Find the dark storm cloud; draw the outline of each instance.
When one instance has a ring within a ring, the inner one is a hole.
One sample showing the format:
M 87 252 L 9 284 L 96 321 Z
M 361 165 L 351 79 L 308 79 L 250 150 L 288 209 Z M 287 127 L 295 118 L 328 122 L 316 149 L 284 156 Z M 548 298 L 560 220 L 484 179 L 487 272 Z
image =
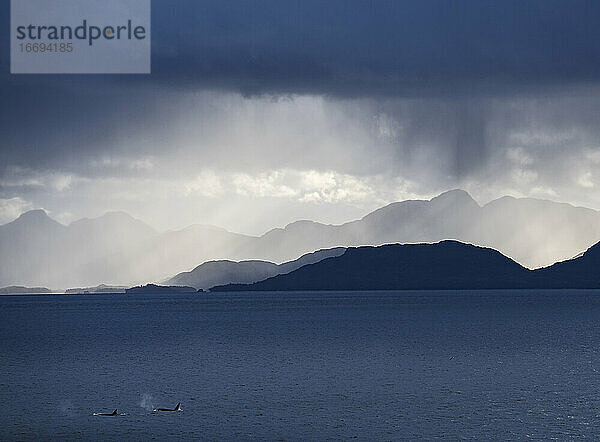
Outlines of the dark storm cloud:
M 90 193 L 81 192 L 81 202 L 110 188 L 104 180 L 116 179 L 113 191 L 126 187 L 118 178 L 169 179 L 175 175 L 188 180 L 204 167 L 218 172 L 243 171 L 262 189 L 274 170 L 330 171 L 357 176 L 403 177 L 414 184 L 414 192 L 424 195 L 464 184 L 486 190 L 486 198 L 501 195 L 507 189 L 525 195 L 530 187 L 600 207 L 592 188 L 600 176 L 599 161 L 590 166 L 588 157 L 600 146 L 600 31 L 597 25 L 600 1 L 429 0 L 413 1 L 214 1 L 152 0 L 152 75 L 9 75 L 9 1 L 0 4 L 0 38 L 5 42 L 0 55 L 0 199 L 9 199 L 16 211 L 30 203 L 44 208 L 52 198 L 61 200 L 53 206 L 86 213 L 69 191 L 96 186 Z M 149 186 L 144 183 L 124 197 L 123 210 Z M 153 190 L 144 204 L 152 207 Z
M 478 157 L 483 154 L 471 151 L 470 146 L 483 146 L 481 115 L 471 106 L 464 106 L 460 97 L 483 93 L 507 95 L 567 84 L 596 81 L 600 74 L 600 32 L 597 26 L 600 2 L 582 1 L 423 1 L 234 1 L 153 0 L 152 5 L 152 76 L 9 75 L 9 3 L 4 1 L 0 10 L 0 33 L 6 49 L 0 52 L 0 127 L 3 133 L 0 162 L 25 162 L 33 158 L 40 163 L 73 161 L 73 149 L 79 149 L 79 156 L 97 148 L 111 150 L 123 120 L 131 126 L 155 131 L 165 121 L 166 99 L 158 90 L 217 89 L 251 94 L 321 94 L 338 97 L 389 97 L 458 96 L 458 113 L 449 109 L 452 139 L 447 148 Z
M 154 0 L 152 16 L 153 79 L 159 79 L 175 86 L 201 85 L 205 87 L 218 87 L 251 93 L 319 93 L 352 96 L 359 94 L 391 94 L 452 93 L 458 88 L 479 88 L 489 91 L 521 85 L 554 82 L 595 80 L 600 72 L 600 33 L 597 26 L 600 4 L 593 1 L 534 1 L 520 0 L 486 1 L 482 0 L 368 1 L 337 0 L 333 1 L 228 1 Z M 4 2 L 1 15 L 3 40 L 8 42 L 8 2 Z M 4 50 L 0 62 L 5 76 L 8 69 L 8 50 Z M 146 79 L 114 76 L 119 81 L 145 82 Z M 33 79 L 40 83 L 58 81 L 57 76 Z M 97 78 L 86 77 L 91 84 L 98 84 Z
M 489 92 L 513 87 L 555 82 L 595 80 L 600 72 L 600 42 L 597 24 L 600 8 L 598 2 L 538 1 L 384 1 L 301 1 L 287 2 L 276 1 L 258 2 L 192 2 L 174 1 L 154 3 L 154 72 L 159 76 L 174 74 L 180 76 L 180 81 L 234 89 L 250 93 L 273 92 L 303 92 L 353 96 L 358 94 L 411 95 L 429 93 L 439 94 L 474 88 Z

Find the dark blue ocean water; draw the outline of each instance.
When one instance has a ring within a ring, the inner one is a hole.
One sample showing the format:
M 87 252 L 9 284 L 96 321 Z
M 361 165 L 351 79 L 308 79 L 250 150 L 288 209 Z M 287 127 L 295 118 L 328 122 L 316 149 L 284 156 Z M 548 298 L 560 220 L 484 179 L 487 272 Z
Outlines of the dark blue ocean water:
M 117 295 L 0 297 L 0 439 L 107 439 L 310 440 L 339 439 L 390 440 L 423 438 L 536 439 L 600 438 L 600 291 L 556 291 L 552 292 L 451 292 Z M 155 406 L 172 407 L 181 400 L 183 412 L 153 415 L 150 411 Z M 96 411 L 111 411 L 115 408 L 126 415 L 110 418 L 91 416 Z

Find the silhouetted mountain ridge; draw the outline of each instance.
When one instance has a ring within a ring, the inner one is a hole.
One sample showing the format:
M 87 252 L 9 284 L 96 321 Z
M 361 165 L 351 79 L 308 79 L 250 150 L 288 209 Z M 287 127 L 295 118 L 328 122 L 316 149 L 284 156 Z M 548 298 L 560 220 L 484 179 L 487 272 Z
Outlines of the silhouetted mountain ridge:
M 253 284 L 231 284 L 214 287 L 210 291 L 276 291 L 317 290 L 432 290 L 511 289 L 600 288 L 600 243 L 593 246 L 581 256 L 543 269 L 529 270 L 495 250 L 454 241 L 443 241 L 435 244 L 394 244 L 375 247 L 369 246 L 348 249 L 341 256 L 328 258 L 316 263 L 307 265 L 289 273 L 272 277 Z
M 271 262 L 256 260 L 250 260 L 238 262 L 227 260 L 205 262 L 189 272 L 183 272 L 165 281 L 164 284 L 171 285 L 186 285 L 201 289 L 206 289 L 218 285 L 230 283 L 250 283 L 260 281 L 269 277 L 290 272 L 307 264 L 313 263 L 332 256 L 340 256 L 346 248 L 333 248 L 319 251 L 304 255 L 296 260 L 277 265 Z
M 231 285 L 213 288 L 214 291 L 231 290 L 338 290 L 463 289 L 505 288 L 508 282 L 514 283 L 532 272 L 493 249 L 479 247 L 454 241 L 444 241 L 436 244 L 394 244 L 379 246 L 367 246 L 347 249 L 343 255 L 325 259 L 317 263 L 305 266 L 288 274 L 276 276 L 263 281 L 248 285 Z

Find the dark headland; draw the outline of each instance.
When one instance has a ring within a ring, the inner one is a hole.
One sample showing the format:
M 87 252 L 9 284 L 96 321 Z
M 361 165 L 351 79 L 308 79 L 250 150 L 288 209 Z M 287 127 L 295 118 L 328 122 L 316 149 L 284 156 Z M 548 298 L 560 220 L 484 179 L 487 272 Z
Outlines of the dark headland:
M 101 284 L 100 285 L 93 287 L 72 288 L 65 290 L 65 294 L 113 294 L 124 293 L 127 288 L 126 286 L 116 286 Z
M 0 288 L 0 295 L 19 295 L 40 294 L 53 294 L 52 290 L 45 287 L 36 287 L 14 286 L 4 287 Z
M 197 289 L 187 286 L 167 286 L 152 284 L 148 284 L 146 285 L 133 287 L 125 290 L 125 293 L 130 294 L 143 293 L 147 294 L 156 293 L 190 293 L 197 292 Z
M 231 284 L 214 287 L 210 291 L 284 291 L 307 290 L 382 290 L 507 289 L 558 289 L 562 288 L 595 289 L 600 288 L 600 243 L 596 244 L 580 256 L 542 269 L 532 270 L 526 268 L 495 250 L 450 240 L 432 244 L 393 244 L 375 247 L 363 247 L 349 248 L 341 256 L 328 258 L 316 263 L 307 265 L 289 273 L 272 277 L 252 284 Z

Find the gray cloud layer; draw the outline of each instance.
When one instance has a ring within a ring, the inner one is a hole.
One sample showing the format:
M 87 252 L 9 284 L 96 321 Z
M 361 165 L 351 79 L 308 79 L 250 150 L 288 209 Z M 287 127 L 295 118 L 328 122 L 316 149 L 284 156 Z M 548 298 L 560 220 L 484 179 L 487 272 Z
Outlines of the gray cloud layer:
M 600 6 L 597 2 L 462 1 L 384 2 L 209 2 L 153 0 L 153 74 L 149 76 L 10 76 L 7 52 L 0 54 L 0 220 L 8 220 L 21 209 L 44 206 L 65 220 L 110 209 L 127 210 L 164 228 L 195 221 L 215 223 L 239 230 L 255 232 L 302 217 L 315 217 L 337 223 L 395 199 L 429 195 L 453 187 L 466 187 L 482 202 L 503 194 L 546 197 L 600 208 L 596 187 L 600 178 L 599 96 L 600 42 L 596 22 Z M 0 35 L 8 41 L 8 9 L 5 3 L 0 10 Z

